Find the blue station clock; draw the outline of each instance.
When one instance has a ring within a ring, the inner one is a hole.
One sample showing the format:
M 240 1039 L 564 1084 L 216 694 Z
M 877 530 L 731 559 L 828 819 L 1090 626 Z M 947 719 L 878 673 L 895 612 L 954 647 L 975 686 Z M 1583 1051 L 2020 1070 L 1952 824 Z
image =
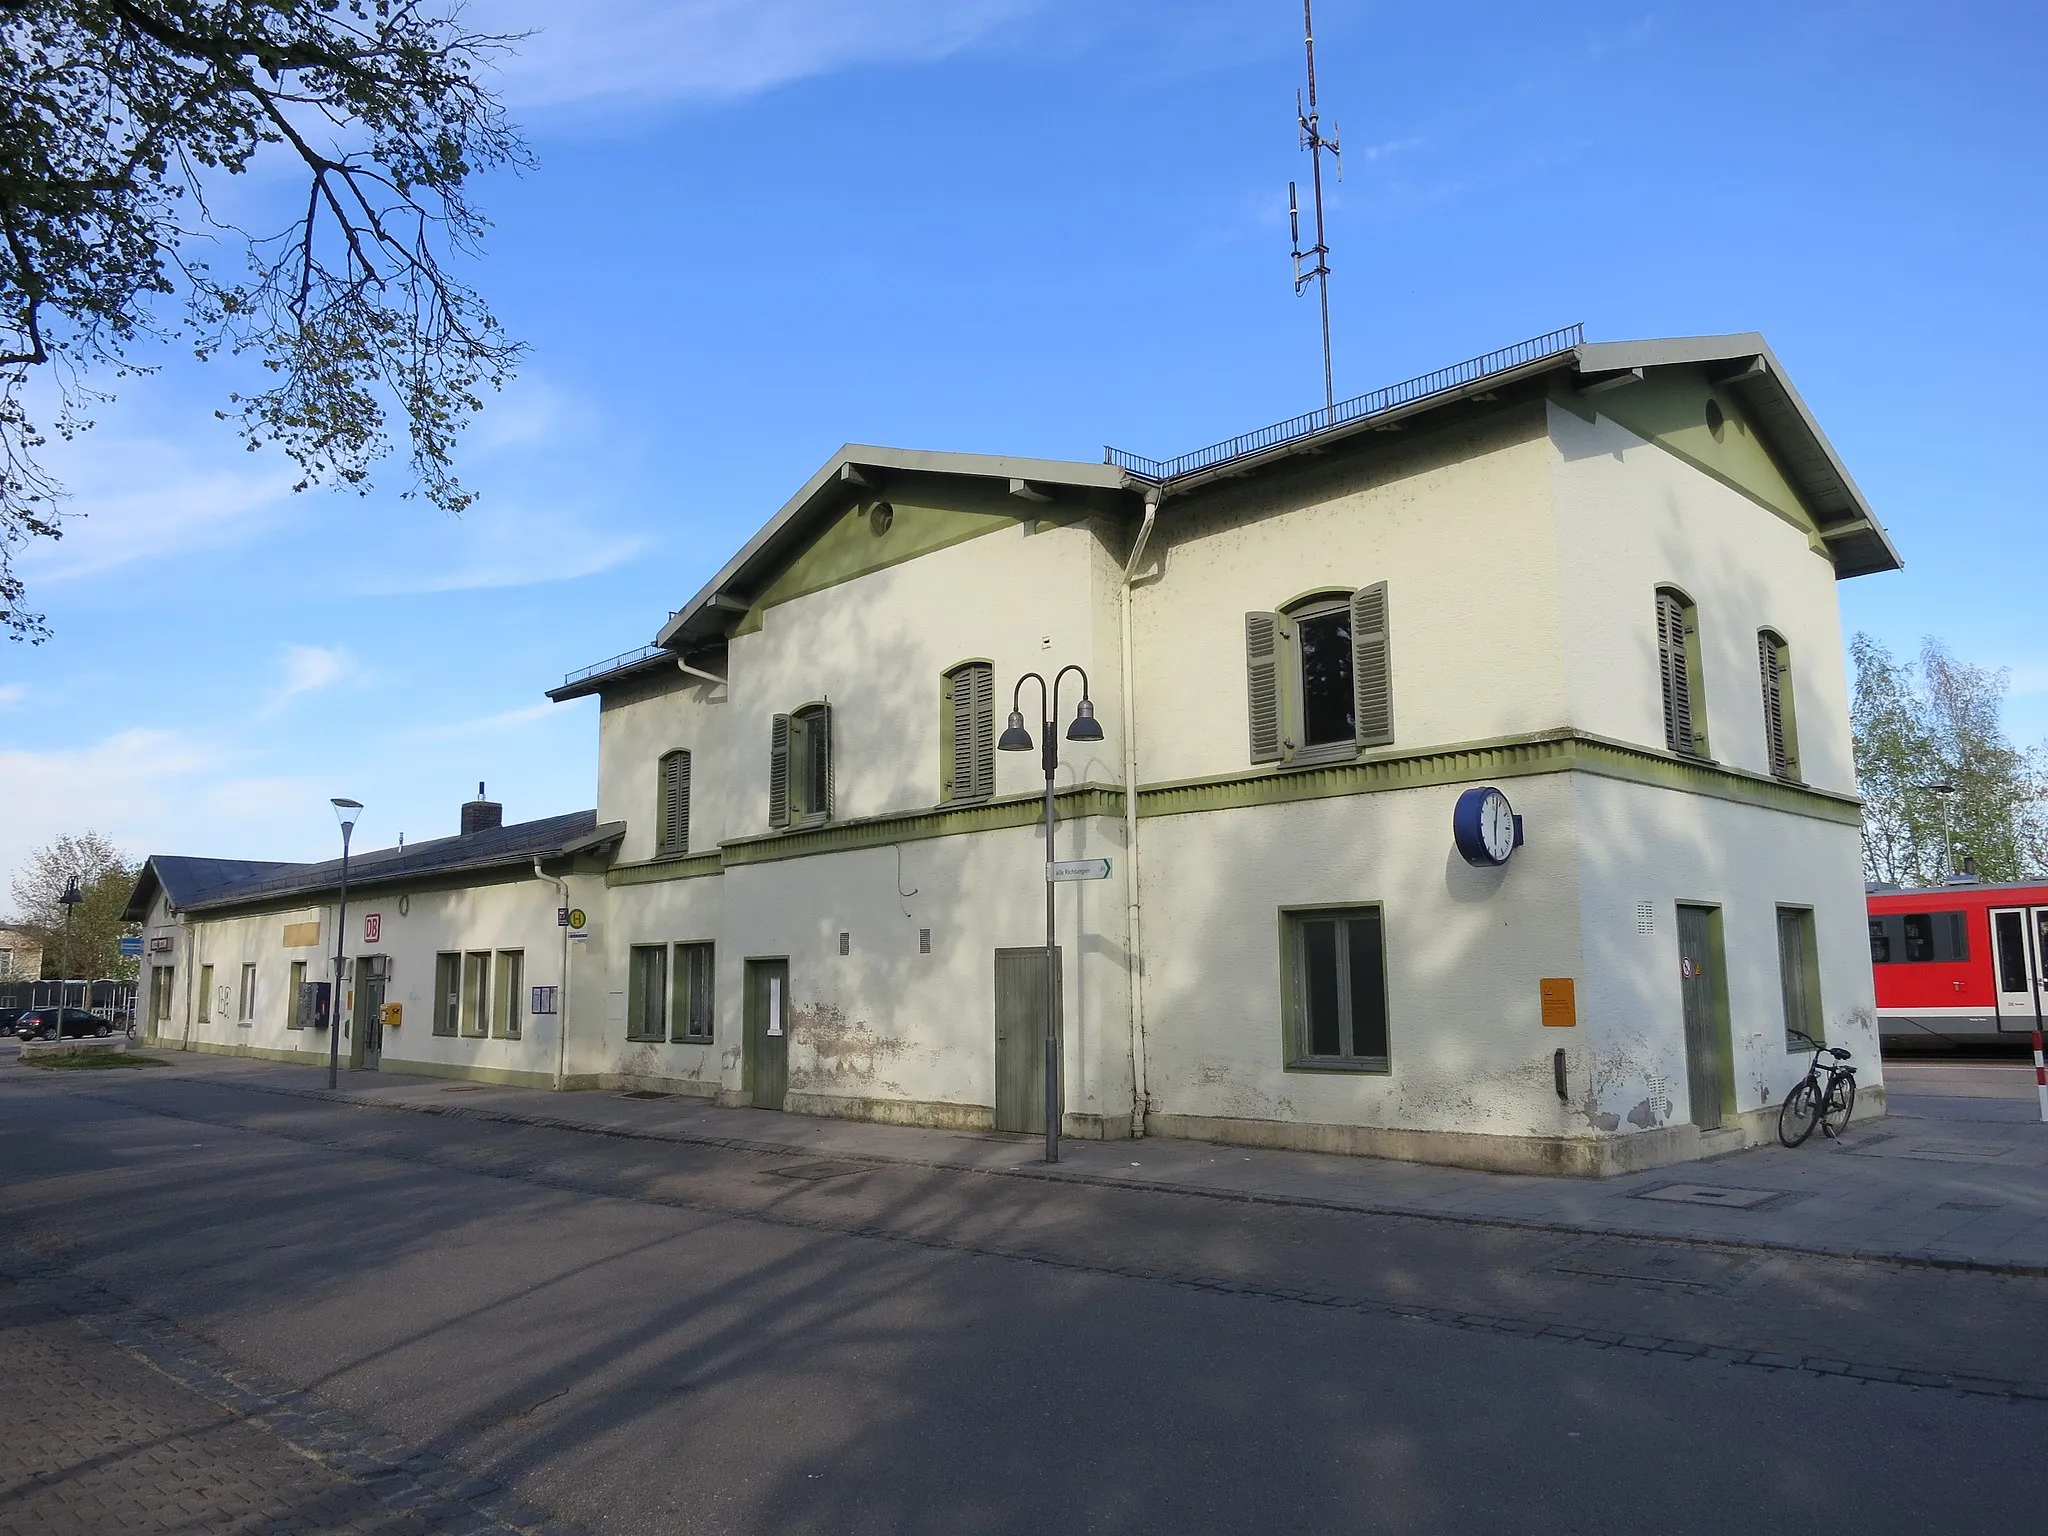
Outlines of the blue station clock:
M 1454 810 L 1453 830 L 1456 849 L 1469 864 L 1483 868 L 1501 867 L 1508 862 L 1514 850 L 1523 844 L 1522 820 L 1514 812 L 1506 796 L 1497 788 L 1485 785 L 1461 793 Z

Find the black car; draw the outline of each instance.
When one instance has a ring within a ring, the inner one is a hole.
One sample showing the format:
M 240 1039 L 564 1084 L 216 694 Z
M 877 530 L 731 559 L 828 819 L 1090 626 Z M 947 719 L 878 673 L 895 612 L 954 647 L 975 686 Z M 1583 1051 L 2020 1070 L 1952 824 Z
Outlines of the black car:
M 14 1033 L 23 1040 L 40 1038 L 50 1040 L 59 1038 L 61 1021 L 61 1035 L 65 1037 L 92 1036 L 106 1037 L 114 1033 L 115 1025 L 110 1021 L 79 1008 L 50 1006 L 25 1010 L 15 1022 Z

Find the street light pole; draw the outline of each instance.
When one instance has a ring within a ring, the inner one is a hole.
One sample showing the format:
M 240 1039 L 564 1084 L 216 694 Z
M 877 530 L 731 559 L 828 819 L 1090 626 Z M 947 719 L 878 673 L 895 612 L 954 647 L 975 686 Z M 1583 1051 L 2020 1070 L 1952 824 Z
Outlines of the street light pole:
M 348 859 L 352 829 L 363 808 L 359 801 L 336 797 L 331 801 L 340 822 L 343 844 L 332 989 L 329 1022 L 330 1037 L 329 1090 L 338 1088 L 338 1055 L 342 1008 L 342 974 L 345 946 Z
M 75 873 L 68 878 L 66 888 L 59 898 L 66 911 L 63 961 L 60 967 L 58 1009 L 58 1039 L 62 1039 L 62 1010 L 65 1005 L 65 971 L 75 968 L 75 954 L 73 940 L 73 920 L 76 908 L 84 898 Z M 82 1000 L 82 1006 L 89 1006 L 89 995 Z
M 1944 882 L 1956 874 L 1956 863 L 1950 813 L 1950 801 L 1955 792 L 1955 786 L 1948 783 L 1929 783 L 1917 787 L 1938 797 L 1942 812 L 1944 833 Z
M 1103 734 L 1094 711 L 1085 669 L 1070 663 L 1059 670 L 1050 686 L 1039 672 L 1026 672 L 1013 689 L 1013 708 L 998 746 L 1005 751 L 1029 751 L 1033 744 L 1021 711 L 1021 692 L 1026 681 L 1037 682 L 1041 696 L 1042 731 L 1041 762 L 1044 779 L 1045 821 L 1044 857 L 1045 937 L 1045 1162 L 1059 1163 L 1063 1117 L 1062 1092 L 1063 1079 L 1058 1007 L 1060 981 L 1056 950 L 1054 861 L 1056 821 L 1055 780 L 1058 758 L 1056 727 L 1060 686 L 1069 672 L 1079 675 L 1082 692 L 1075 718 L 1065 734 L 1072 741 L 1100 741 Z

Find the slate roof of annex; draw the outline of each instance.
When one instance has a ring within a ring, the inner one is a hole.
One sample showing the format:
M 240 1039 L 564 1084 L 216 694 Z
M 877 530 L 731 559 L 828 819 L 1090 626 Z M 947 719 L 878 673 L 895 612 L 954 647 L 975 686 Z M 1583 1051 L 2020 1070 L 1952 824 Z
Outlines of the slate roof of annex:
M 593 843 L 600 832 L 594 809 L 352 855 L 349 860 L 349 882 L 352 889 L 530 863 L 534 857 L 555 857 Z M 339 889 L 341 860 L 304 864 L 267 863 L 152 855 L 146 862 L 123 917 L 130 922 L 144 921 L 157 890 L 162 889 L 176 909 L 186 912 L 208 911 L 287 899 L 316 897 Z

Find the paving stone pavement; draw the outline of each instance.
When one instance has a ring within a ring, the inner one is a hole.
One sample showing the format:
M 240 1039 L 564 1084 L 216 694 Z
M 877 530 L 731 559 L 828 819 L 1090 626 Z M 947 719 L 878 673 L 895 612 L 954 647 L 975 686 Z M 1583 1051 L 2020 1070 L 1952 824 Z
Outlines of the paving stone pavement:
M 1035 1138 L 893 1126 L 726 1107 L 688 1096 L 631 1097 L 615 1092 L 558 1093 L 404 1074 L 402 1070 L 344 1073 L 339 1098 L 370 1108 L 571 1130 L 607 1136 L 1167 1190 L 1224 1199 L 1326 1207 L 1505 1226 L 1834 1255 L 2013 1274 L 2048 1275 L 2048 1127 L 2038 1123 L 2031 1067 L 1887 1064 L 1890 1113 L 1854 1124 L 1845 1139 L 1789 1150 L 1773 1145 L 1602 1180 L 1506 1175 L 1380 1159 L 1235 1147 L 1159 1138 L 1111 1142 L 1067 1141 L 1064 1163 L 1048 1169 Z M 174 1051 L 164 1052 L 173 1072 L 255 1092 L 327 1099 L 324 1068 Z M 1701 1187 L 1763 1197 L 1760 1204 L 1722 1208 L 1675 1196 Z
M 258 1380 L 201 1341 L 18 1249 L 0 1250 L 0 1301 L 0 1382 L 6 1383 L 7 1434 L 0 1437 L 0 1536 L 124 1536 L 128 1533 L 204 1533 L 208 1536 L 486 1536 L 490 1533 L 565 1536 L 567 1531 L 493 1484 L 366 1426 L 310 1396 Z

